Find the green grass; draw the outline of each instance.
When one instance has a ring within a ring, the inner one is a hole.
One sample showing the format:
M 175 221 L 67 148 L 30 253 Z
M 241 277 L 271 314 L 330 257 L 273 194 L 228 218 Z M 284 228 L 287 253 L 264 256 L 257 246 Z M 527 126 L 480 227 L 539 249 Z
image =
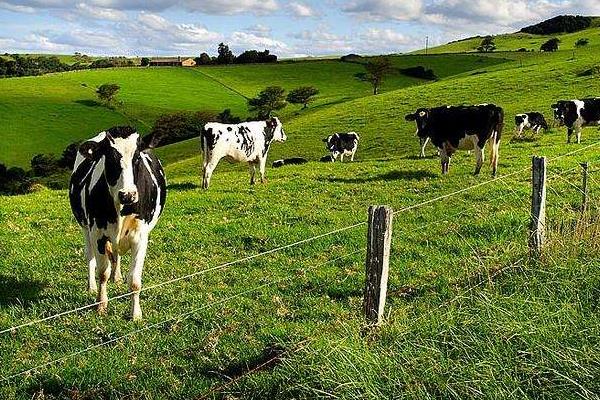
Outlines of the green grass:
M 560 49 L 565 50 L 572 50 L 576 48 L 575 44 L 579 39 L 584 38 L 589 39 L 588 47 L 600 47 L 600 28 L 594 27 L 579 32 L 551 35 L 537 35 L 522 33 L 517 33 L 498 35 L 494 36 L 494 41 L 499 52 L 508 51 L 516 51 L 522 48 L 529 50 L 539 51 L 541 45 L 551 38 L 557 37 L 561 40 Z M 484 37 L 475 37 L 454 42 L 431 48 L 428 50 L 429 54 L 463 53 L 476 52 Z M 426 50 L 418 50 L 416 54 L 422 54 Z
M 169 192 L 164 215 L 151 237 L 143 284 L 148 286 L 366 220 L 368 205 L 387 204 L 397 210 L 489 180 L 489 166 L 473 178 L 474 156 L 461 153 L 453 158 L 449 176 L 441 176 L 437 157 L 419 159 L 414 124 L 404 122 L 404 115 L 418 107 L 448 104 L 494 102 L 505 107 L 507 124 L 500 150 L 500 174 L 512 176 L 395 216 L 386 324 L 366 331 L 361 316 L 366 226 L 360 227 L 142 293 L 143 322 L 127 322 L 128 300 L 111 302 L 106 318 L 89 310 L 0 336 L 0 377 L 12 374 L 171 318 L 170 322 L 0 384 L 0 398 L 202 398 L 409 398 L 594 398 L 600 391 L 599 319 L 596 305 L 600 286 L 599 251 L 594 218 L 586 232 L 571 235 L 570 224 L 580 216 L 579 161 L 592 162 L 590 190 L 594 217 L 600 204 L 599 146 L 548 163 L 548 251 L 539 264 L 526 263 L 530 196 L 530 159 L 533 154 L 556 157 L 600 141 L 600 131 L 586 127 L 581 145 L 566 145 L 565 128 L 555 128 L 533 140 L 512 141 L 512 114 L 537 109 L 551 117 L 549 106 L 556 98 L 590 96 L 600 91 L 598 79 L 577 76 L 598 61 L 593 49 L 582 50 L 575 61 L 565 52 L 527 57 L 522 62 L 491 63 L 482 68 L 456 69 L 460 73 L 437 82 L 412 86 L 320 107 L 285 120 L 288 142 L 272 146 L 269 159 L 299 155 L 312 160 L 306 165 L 267 170 L 268 184 L 249 187 L 247 166 L 220 163 L 208 192 L 199 188 L 200 159 L 197 139 L 158 149 L 166 164 Z M 44 190 L 24 196 L 0 197 L 0 329 L 90 303 L 94 299 L 86 293 L 82 237 L 70 213 L 66 191 Z M 326 152 L 320 139 L 330 132 L 356 129 L 362 136 L 356 163 L 321 164 L 315 161 Z M 247 372 L 267 359 L 273 348 L 284 350 L 282 358 L 261 370 Z M 124 293 L 127 288 L 110 285 L 109 295 Z M 176 316 L 197 309 L 187 319 Z
M 128 123 L 136 125 L 143 132 L 147 132 L 157 117 L 164 113 L 183 110 L 212 110 L 218 112 L 229 107 L 234 114 L 247 117 L 247 97 L 253 97 L 267 85 L 280 85 L 289 90 L 302 85 L 314 85 L 322 91 L 309 110 L 301 111 L 299 106 L 290 105 L 279 114 L 287 121 L 330 105 L 370 95 L 371 89 L 369 84 L 358 80 L 355 75 L 363 70 L 362 65 L 332 61 L 305 61 L 271 65 L 252 65 L 198 68 L 124 68 L 81 71 L 35 77 L 6 79 L 0 80 L 0 117 L 6 123 L 0 137 L 8 145 L 0 147 L 0 162 L 9 165 L 27 166 L 32 156 L 41 152 L 58 154 L 71 142 L 92 136 L 96 132 L 117 124 Z M 499 59 L 465 56 L 451 56 L 430 59 L 440 76 L 447 76 L 499 63 Z M 119 84 L 122 88 L 118 98 L 124 104 L 116 111 L 107 110 L 95 103 L 94 88 L 106 82 Z M 397 74 L 390 77 L 383 86 L 383 91 L 389 91 L 425 82 Z M 404 59 L 397 58 L 396 65 L 405 67 L 417 65 L 426 61 L 418 56 Z

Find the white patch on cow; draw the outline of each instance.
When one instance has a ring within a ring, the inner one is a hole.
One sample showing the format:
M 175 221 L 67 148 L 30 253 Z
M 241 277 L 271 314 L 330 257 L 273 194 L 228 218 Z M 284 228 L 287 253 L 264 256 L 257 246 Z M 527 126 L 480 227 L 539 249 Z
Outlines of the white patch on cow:
M 126 138 L 119 138 L 121 137 L 114 138 L 110 145 L 121 155 L 120 164 L 122 170 L 116 186 L 117 190 L 121 190 L 131 192 L 138 192 L 134 181 L 132 160 L 138 147 L 138 141 L 139 135 L 136 133 L 130 135 Z
M 141 153 L 141 157 L 142 161 L 148 172 L 157 190 L 156 201 L 155 208 L 152 220 L 148 223 L 150 228 L 152 230 L 158 221 L 161 209 L 160 201 L 161 195 L 161 189 L 150 167 L 149 163 L 153 162 L 151 159 L 146 153 Z
M 103 174 L 105 169 L 105 156 L 102 156 L 98 162 L 92 167 L 93 170 L 91 179 L 90 184 L 88 188 L 88 193 L 91 192 L 98 182 Z

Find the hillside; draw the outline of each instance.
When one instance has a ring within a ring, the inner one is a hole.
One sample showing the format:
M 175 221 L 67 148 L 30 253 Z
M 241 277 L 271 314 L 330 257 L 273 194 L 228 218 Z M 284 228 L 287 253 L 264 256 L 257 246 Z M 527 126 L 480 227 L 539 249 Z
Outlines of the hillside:
M 500 148 L 500 172 L 506 179 L 395 216 L 387 322 L 378 329 L 365 331 L 360 311 L 364 271 L 364 226 L 238 264 L 211 270 L 224 263 L 364 221 L 370 204 L 389 204 L 396 210 L 489 180 L 487 165 L 480 176 L 472 177 L 473 157 L 463 152 L 454 158 L 449 176 L 440 176 L 438 158 L 419 159 L 414 125 L 403 120 L 407 112 L 429 104 L 495 102 L 505 107 L 508 116 L 523 110 L 538 109 L 549 115 L 549 104 L 558 98 L 585 96 L 600 92 L 599 80 L 577 74 L 598 62 L 592 49 L 583 51 L 575 63 L 566 52 L 527 59 L 523 66 L 509 62 L 423 86 L 413 86 L 323 107 L 285 123 L 289 141 L 272 147 L 270 159 L 294 155 L 315 159 L 325 152 L 320 138 L 333 131 L 354 129 L 362 134 L 357 163 L 316 164 L 268 170 L 269 183 L 249 188 L 246 166 L 221 163 L 209 191 L 200 190 L 197 142 L 174 145 L 195 147 L 195 152 L 182 153 L 166 167 L 170 193 L 164 216 L 153 233 L 144 275 L 145 287 L 195 272 L 201 275 L 142 293 L 145 320 L 138 325 L 124 319 L 128 301 L 112 301 L 106 318 L 87 310 L 0 336 L 0 376 L 6 376 L 64 356 L 62 361 L 0 385 L 0 397 L 10 399 L 39 397 L 70 398 L 195 398 L 199 397 L 274 398 L 392 398 L 401 392 L 404 398 L 513 398 L 558 398 L 589 397 L 599 391 L 597 289 L 600 281 L 599 248 L 591 235 L 572 240 L 564 230 L 579 214 L 579 162 L 600 163 L 597 148 L 584 148 L 600 140 L 600 133 L 592 127 L 584 130 L 582 145 L 566 145 L 564 128 L 556 128 L 536 139 L 513 141 L 509 122 Z M 0 245 L 6 251 L 0 261 L 0 324 L 3 328 L 92 302 L 85 290 L 81 235 L 71 216 L 65 191 L 44 190 L 24 196 L 0 198 Z M 579 154 L 549 163 L 548 209 L 550 246 L 543 265 L 525 263 L 530 189 L 528 165 L 532 154 L 556 157 L 578 149 Z M 123 336 L 127 337 L 83 353 L 79 351 Z M 590 190 L 598 206 L 597 174 Z M 274 354 L 280 356 L 267 367 L 257 368 Z M 112 286 L 110 295 L 125 293 L 126 288 Z M 169 147 L 160 150 L 161 156 L 170 155 Z
M 4 122 L 4 128 L 0 135 L 0 140 L 10 145 L 0 147 L 0 163 L 27 167 L 32 156 L 39 153 L 60 153 L 68 144 L 114 125 L 128 123 L 136 126 L 143 132 L 147 132 L 159 115 L 180 110 L 210 110 L 218 112 L 229 107 L 236 116 L 248 117 L 246 102 L 267 86 L 279 85 L 289 90 L 302 85 L 316 86 L 321 92 L 309 109 L 300 115 L 333 104 L 371 95 L 370 84 L 358 80 L 355 75 L 364 70 L 360 64 L 316 60 L 312 61 L 289 62 L 272 65 L 242 65 L 185 69 L 181 68 L 125 68 L 77 71 L 36 77 L 0 79 L 0 117 Z M 399 68 L 427 64 L 443 77 L 505 62 L 494 58 L 470 57 L 461 56 L 449 58 L 397 57 L 394 64 Z M 94 88 L 104 83 L 118 83 L 122 89 L 117 99 L 124 104 L 115 111 L 99 106 L 95 101 Z M 396 74 L 383 83 L 384 92 L 426 82 Z M 285 120 L 293 119 L 299 112 L 299 107 L 290 105 L 279 114 Z
M 570 33 L 563 33 L 547 35 L 539 35 L 520 32 L 516 33 L 497 35 L 494 36 L 494 41 L 497 47 L 496 52 L 514 52 L 520 49 L 539 51 L 541 45 L 550 39 L 556 37 L 561 40 L 560 47 L 561 50 L 571 50 L 576 49 L 575 43 L 580 39 L 584 38 L 589 40 L 588 47 L 600 47 L 600 27 L 596 26 L 581 31 Z M 431 54 L 466 53 L 477 52 L 477 48 L 481 43 L 483 37 L 479 36 L 478 37 L 470 38 L 453 42 L 439 46 L 430 48 L 427 53 Z M 425 48 L 414 53 L 415 54 L 425 54 Z

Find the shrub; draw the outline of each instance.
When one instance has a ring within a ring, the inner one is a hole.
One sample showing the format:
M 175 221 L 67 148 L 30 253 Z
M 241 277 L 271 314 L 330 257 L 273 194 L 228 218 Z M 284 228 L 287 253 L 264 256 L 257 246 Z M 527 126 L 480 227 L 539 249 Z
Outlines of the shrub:
M 576 47 L 578 48 L 586 46 L 589 44 L 589 39 L 585 38 L 579 38 L 575 44 Z
M 209 111 L 199 111 L 197 112 L 177 112 L 160 116 L 155 122 L 150 134 L 143 138 L 144 143 L 149 147 L 153 148 L 177 142 L 191 138 L 200 136 L 204 125 L 208 122 L 217 120 L 217 115 Z
M 58 161 L 58 165 L 62 168 L 73 169 L 79 146 L 80 142 L 75 142 L 70 144 L 64 149 L 61 157 Z
M 320 93 L 317 88 L 310 86 L 303 86 L 290 91 L 287 97 L 287 102 L 294 104 L 303 104 L 303 109 L 307 108 L 308 104 L 314 100 L 314 96 Z
M 404 75 L 416 78 L 430 80 L 437 80 L 437 76 L 435 75 L 434 71 L 430 69 L 426 69 L 425 67 L 421 66 L 415 66 L 417 67 L 412 67 L 404 69 L 400 69 L 400 72 Z
M 287 104 L 285 98 L 285 89 L 278 86 L 269 86 L 259 93 L 257 97 L 248 100 L 248 105 L 251 112 L 256 112 L 259 119 L 265 119 L 270 117 L 272 112 L 278 110 L 283 109 Z
M 104 84 L 97 88 L 96 92 L 98 97 L 100 101 L 106 105 L 111 106 L 113 103 L 121 87 L 117 84 Z
M 209 65 L 213 63 L 213 61 L 211 57 L 206 53 L 204 52 L 205 53 L 201 53 L 200 56 L 195 58 L 194 60 L 196 63 L 196 65 Z
M 480 45 L 477 49 L 477 51 L 482 52 L 492 52 L 497 49 L 494 40 L 495 39 L 491 36 L 486 36 L 482 41 Z
M 343 62 L 359 62 L 362 60 L 362 56 L 355 54 L 349 54 L 341 57 L 340 60 Z
M 241 122 L 241 118 L 238 117 L 233 115 L 232 114 L 230 109 L 226 109 L 217 115 L 217 121 L 222 123 L 231 124 L 237 124 Z
M 150 59 L 146 57 L 142 57 L 144 58 L 141 58 L 140 63 L 141 66 L 149 66 L 150 62 Z
M 544 52 L 554 52 L 558 50 L 559 48 L 560 39 L 556 38 L 552 38 L 543 44 L 542 45 L 540 49 Z

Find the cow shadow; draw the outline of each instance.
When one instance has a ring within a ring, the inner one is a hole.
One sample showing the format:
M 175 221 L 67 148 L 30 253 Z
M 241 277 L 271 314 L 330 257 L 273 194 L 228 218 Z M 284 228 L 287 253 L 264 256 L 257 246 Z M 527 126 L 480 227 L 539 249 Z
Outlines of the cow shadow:
M 392 171 L 379 175 L 360 178 L 345 178 L 333 177 L 325 178 L 325 181 L 337 183 L 352 183 L 356 184 L 380 181 L 389 181 L 404 180 L 408 181 L 417 180 L 421 180 L 431 178 L 437 178 L 437 175 L 428 171 L 416 170 L 395 170 L 397 171 Z
M 261 353 L 256 356 L 249 359 L 238 361 L 222 366 L 208 366 L 198 372 L 202 375 L 209 378 L 219 378 L 229 380 L 237 379 L 251 371 L 255 372 L 263 370 L 268 370 L 272 369 L 282 361 L 282 355 L 286 352 L 285 348 L 279 345 L 269 345 L 263 349 Z
M 193 190 L 200 189 L 200 185 L 190 182 L 182 182 L 180 183 L 173 183 L 168 185 L 167 188 L 168 190 L 179 191 L 188 191 Z
M 0 275 L 0 307 L 5 307 L 13 305 L 19 305 L 23 307 L 27 307 L 40 300 L 40 293 L 48 286 L 46 282 L 35 280 L 18 280 L 12 276 Z
M 425 155 L 427 156 L 423 157 L 416 155 L 412 155 L 404 157 L 403 158 L 403 159 L 408 160 L 415 160 L 413 161 L 432 159 L 436 159 L 440 156 L 433 154 L 430 155 Z
M 74 101 L 75 103 L 89 107 L 97 107 L 102 106 L 102 104 L 95 100 L 89 99 L 81 99 L 83 100 L 78 100 Z

